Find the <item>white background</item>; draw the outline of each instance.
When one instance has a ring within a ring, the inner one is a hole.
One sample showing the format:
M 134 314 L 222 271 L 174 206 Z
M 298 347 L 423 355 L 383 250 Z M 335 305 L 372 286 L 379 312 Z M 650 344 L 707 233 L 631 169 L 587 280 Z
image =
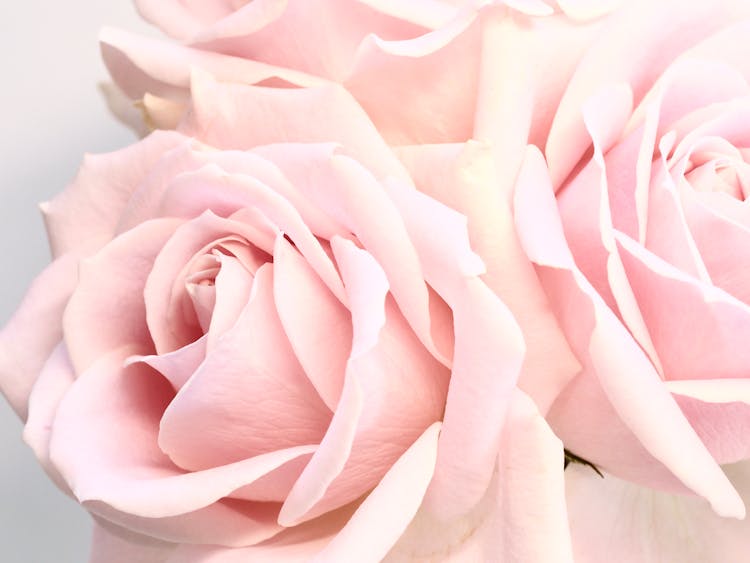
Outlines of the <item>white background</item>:
M 84 152 L 106 152 L 131 143 L 135 136 L 110 116 L 96 84 L 106 79 L 106 72 L 100 61 L 97 34 L 103 24 L 155 35 L 154 31 L 138 18 L 130 0 L 27 0 L 0 3 L 0 114 L 2 121 L 0 142 L 0 325 L 10 317 L 29 283 L 49 260 L 46 238 L 37 205 L 63 188 L 74 176 Z M 50 483 L 21 439 L 22 425 L 0 395 L 0 562 L 5 563 L 85 563 L 88 559 L 90 520 L 85 512 Z

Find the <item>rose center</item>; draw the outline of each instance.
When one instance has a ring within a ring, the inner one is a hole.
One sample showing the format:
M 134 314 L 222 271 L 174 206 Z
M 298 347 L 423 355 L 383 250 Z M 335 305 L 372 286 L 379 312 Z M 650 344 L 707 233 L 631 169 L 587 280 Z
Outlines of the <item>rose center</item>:
M 705 192 L 721 192 L 741 201 L 745 201 L 750 195 L 750 166 L 746 159 L 750 152 L 746 149 L 737 149 L 730 154 L 726 154 L 710 151 L 694 153 L 691 157 L 685 173 L 685 178 L 695 190 Z

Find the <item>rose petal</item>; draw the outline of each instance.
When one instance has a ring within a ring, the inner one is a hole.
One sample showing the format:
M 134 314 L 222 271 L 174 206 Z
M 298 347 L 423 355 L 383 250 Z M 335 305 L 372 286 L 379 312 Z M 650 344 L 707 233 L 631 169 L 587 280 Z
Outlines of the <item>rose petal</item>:
M 293 350 L 313 386 L 328 408 L 334 411 L 339 401 L 343 386 L 347 359 L 351 351 L 352 327 L 346 309 L 334 296 L 316 274 L 307 261 L 282 237 L 278 237 L 274 254 L 274 298 L 281 323 Z
M 629 281 L 653 340 L 667 379 L 691 379 L 745 377 L 749 360 L 744 343 L 750 332 L 750 308 L 725 292 L 686 275 L 647 251 L 622 234 L 616 234 L 617 242 Z
M 140 99 L 147 93 L 179 102 L 186 99 L 189 95 L 192 68 L 200 68 L 216 76 L 218 80 L 236 81 L 252 85 L 272 78 L 278 78 L 290 84 L 304 86 L 325 83 L 322 79 L 297 71 L 241 58 L 217 54 L 156 39 L 146 38 L 124 31 L 106 27 L 100 31 L 99 38 L 103 60 L 114 82 L 132 99 Z
M 278 89 L 254 87 L 241 84 L 221 84 L 203 72 L 194 72 L 192 79 L 192 111 L 181 127 L 184 132 L 220 149 L 249 149 L 262 145 L 281 142 L 337 142 L 378 177 L 390 174 L 405 177 L 406 173 L 391 152 L 364 111 L 349 93 L 338 85 L 297 89 Z
M 176 468 L 157 447 L 157 433 L 161 415 L 174 393 L 169 384 L 141 363 L 122 368 L 122 359 L 128 355 L 128 350 L 119 350 L 101 358 L 75 381 L 61 402 L 55 419 L 50 446 L 51 460 L 79 499 L 88 509 L 110 521 L 134 531 L 167 541 L 181 542 L 185 541 L 236 546 L 249 545 L 275 535 L 282 529 L 276 524 L 278 505 L 273 503 L 254 503 L 232 500 L 219 500 L 245 485 L 251 483 L 298 456 L 310 453 L 315 448 L 306 446 L 282 450 L 236 463 L 204 471 L 185 473 Z
M 181 223 L 178 219 L 158 219 L 145 223 L 119 236 L 95 255 L 81 262 L 80 271 L 80 280 L 68 303 L 63 320 L 65 340 L 71 360 L 77 373 L 81 373 L 95 361 L 112 350 L 126 345 L 132 347 L 132 353 L 147 354 L 153 352 L 153 344 L 146 327 L 146 310 L 143 299 L 143 292 L 155 258 Z
M 198 258 L 211 251 L 213 246 L 220 244 L 224 240 L 238 240 L 250 244 L 267 237 L 266 224 L 259 228 L 247 221 L 218 217 L 209 210 L 198 217 L 179 225 L 168 240 L 162 242 L 157 254 L 148 265 L 150 270 L 142 292 L 148 330 L 158 353 L 162 354 L 174 351 L 201 337 L 199 323 L 188 294 L 186 276 L 192 259 Z
M 296 359 L 283 331 L 273 300 L 273 267 L 269 264 L 261 267 L 256 275 L 252 293 L 235 326 L 222 335 L 196 372 L 173 399 L 161 418 L 159 434 L 159 446 L 178 466 L 194 471 L 231 463 L 277 450 L 319 443 L 330 420 L 330 412 L 318 398 Z
M 388 39 L 403 39 L 413 37 L 423 33 L 424 29 L 404 20 L 400 20 L 360 2 L 354 3 L 337 0 L 309 0 L 303 3 L 258 0 L 248 4 L 211 28 L 205 30 L 194 38 L 195 42 L 208 49 L 230 53 L 282 67 L 298 69 L 304 72 L 338 81 L 346 77 L 350 69 L 353 56 L 365 35 L 373 33 Z M 309 21 L 326 21 L 326 26 L 312 26 Z M 311 49 L 315 50 L 315 56 L 310 56 Z
M 551 310 L 531 264 L 519 244 L 510 207 L 497 197 L 498 174 L 491 145 L 471 141 L 464 145 L 432 145 L 401 148 L 398 153 L 412 175 L 419 190 L 467 216 L 470 245 L 485 262 L 487 270 L 481 277 L 512 311 L 523 332 L 527 351 L 518 385 L 531 395 L 544 412 L 579 367 Z M 416 232 L 409 233 L 419 253 L 440 247 L 429 240 L 437 234 L 426 228 L 420 238 Z M 416 204 L 407 224 L 411 229 L 422 222 L 428 227 L 432 216 L 437 210 L 422 213 Z M 436 262 L 437 274 L 425 265 L 425 276 L 435 285 L 444 271 L 454 271 L 455 265 L 445 268 Z M 456 232 L 451 237 L 454 242 L 460 240 Z M 444 258 L 454 258 L 440 249 Z M 423 244 L 416 242 L 422 238 L 426 239 Z M 445 220 L 431 222 L 437 225 Z
M 32 450 L 47 474 L 61 490 L 72 497 L 72 493 L 62 477 L 50 461 L 49 450 L 49 442 L 57 408 L 60 402 L 75 379 L 75 374 L 64 346 L 61 342 L 52 353 L 42 369 L 35 383 L 28 400 L 29 410 L 23 433 L 23 439 Z
M 721 518 L 709 510 L 699 499 L 660 492 L 638 486 L 608 475 L 602 480 L 587 467 L 572 465 L 565 471 L 567 498 L 575 562 L 592 563 L 606 560 L 616 553 L 618 560 L 651 563 L 662 561 L 678 561 L 686 563 L 701 563 L 705 561 L 740 561 L 748 549 L 748 522 Z M 750 499 L 747 462 L 726 467 L 727 474 L 745 499 Z
M 159 541 L 144 535 L 137 534 L 119 526 L 115 526 L 105 521 L 99 520 L 94 523 L 93 533 L 89 563 L 165 563 L 176 548 L 177 544 Z
M 481 29 L 474 10 L 466 9 L 442 28 L 407 41 L 388 41 L 383 37 L 372 34 L 366 37 L 360 46 L 345 85 L 366 111 L 386 140 L 392 145 L 465 140 L 471 136 L 477 88 Z
M 230 209 L 241 202 L 243 207 L 234 217 L 238 218 L 248 217 L 247 212 L 256 214 L 272 225 L 275 232 L 267 228 L 247 239 L 271 254 L 277 237 L 278 229 L 286 233 L 308 260 L 311 265 L 337 298 L 344 301 L 342 285 L 333 265 L 318 241 L 297 210 L 281 195 L 269 187 L 252 177 L 239 174 L 228 174 L 214 165 L 209 165 L 196 172 L 184 175 L 175 180 L 163 203 L 163 211 L 169 215 L 192 216 L 200 213 L 200 209 L 205 207 L 222 209 L 227 203 Z
M 384 561 L 390 563 L 411 560 L 435 560 L 462 563 L 489 561 L 570 562 L 572 558 L 565 505 L 563 473 L 560 469 L 562 462 L 562 445 L 549 428 L 531 400 L 521 392 L 515 391 L 513 395 L 502 437 L 502 443 L 493 478 L 480 502 L 468 513 L 448 521 L 440 521 L 424 508 L 419 511 L 410 525 Z
M 206 353 L 208 336 L 205 335 L 199 339 L 181 348 L 165 354 L 157 354 L 142 356 L 137 355 L 129 357 L 126 361 L 126 365 L 138 362 L 143 362 L 159 372 L 172 384 L 176 392 L 185 384 L 204 360 Z
M 174 558 L 167 563 L 184 563 L 188 561 L 204 561 L 214 563 L 245 563 L 249 560 L 266 561 L 282 561 L 286 563 L 307 563 L 312 555 L 324 548 L 347 522 L 356 507 L 355 503 L 311 521 L 287 529 L 270 539 L 250 547 L 235 549 L 230 549 L 214 546 L 182 544 L 177 550 Z
M 448 373 L 421 345 L 391 299 L 386 298 L 387 287 L 367 283 L 364 277 L 356 276 L 345 280 L 348 293 L 372 292 L 358 298 L 356 302 L 384 303 L 386 322 L 380 330 L 378 343 L 368 351 L 361 350 L 364 343 L 354 343 L 352 348 L 362 352 L 350 357 L 341 398 L 328 431 L 318 450 L 293 488 L 280 513 L 279 521 L 286 525 L 296 524 L 355 499 L 374 486 L 396 460 L 431 423 L 439 419 L 444 404 Z M 342 274 L 351 272 L 354 265 L 369 256 L 351 244 L 336 243 L 337 261 L 347 261 L 351 267 L 342 267 Z M 354 328 L 354 336 L 369 335 L 372 317 L 360 318 L 360 308 L 353 310 L 352 323 L 365 323 L 362 329 Z M 373 443 L 382 444 L 377 450 L 372 448 Z M 371 268 L 377 266 L 370 256 Z
M 91 255 L 114 237 L 120 217 L 137 187 L 148 175 L 155 164 L 166 152 L 184 142 L 184 136 L 174 132 L 155 132 L 143 140 L 123 149 L 110 153 L 86 156 L 76 177 L 66 189 L 50 201 L 41 205 L 53 255 L 57 257 L 67 252 Z
M 254 277 L 236 258 L 224 255 L 218 251 L 221 268 L 215 280 L 216 300 L 208 331 L 208 339 L 206 345 L 209 352 L 216 346 L 216 341 L 231 328 L 239 318 L 251 294 L 251 289 L 254 285 Z
M 651 454 L 662 462 L 687 486 L 708 499 L 718 514 L 740 517 L 744 515 L 744 505 L 686 420 L 643 351 L 573 264 L 565 243 L 551 187 L 547 181 L 518 185 L 516 193 L 516 220 L 522 244 L 530 258 L 540 266 L 539 273 L 553 303 L 559 304 L 558 316 L 578 357 L 591 365 L 593 371 L 583 372 L 589 377 L 595 374 L 610 402 L 622 420 Z M 547 243 L 551 240 L 559 241 L 553 246 Z M 547 229 L 540 229 L 538 225 L 546 225 Z
M 22 420 L 26 420 L 29 396 L 40 371 L 55 347 L 62 339 L 62 324 L 63 312 L 78 280 L 78 261 L 73 255 L 64 255 L 53 262 L 34 280 L 18 309 L 5 326 L 0 333 L 0 390 L 16 413 Z
M 456 339 L 453 364 L 439 445 L 437 466 L 424 503 L 442 519 L 447 519 L 466 512 L 479 501 L 490 480 L 509 401 L 521 369 L 525 350 L 522 334 L 511 313 L 479 278 L 469 278 L 452 303 Z
M 435 422 L 407 449 L 388 471 L 378 485 L 367 497 L 353 515 L 349 521 L 327 546 L 310 561 L 323 562 L 349 559 L 364 562 L 380 562 L 401 535 L 418 509 L 433 472 L 437 451 L 437 446 L 440 423 Z M 377 535 L 372 533 L 372 529 L 378 529 Z
M 630 84 L 637 104 L 675 56 L 727 24 L 737 20 L 743 12 L 747 14 L 747 5 L 737 2 L 707 5 L 695 3 L 688 4 L 674 0 L 646 4 L 626 3 L 607 24 L 605 30 L 589 48 L 587 54 L 581 61 L 561 101 L 549 134 L 545 150 L 554 187 L 559 187 L 590 145 L 580 111 L 582 104 L 605 83 L 625 82 Z

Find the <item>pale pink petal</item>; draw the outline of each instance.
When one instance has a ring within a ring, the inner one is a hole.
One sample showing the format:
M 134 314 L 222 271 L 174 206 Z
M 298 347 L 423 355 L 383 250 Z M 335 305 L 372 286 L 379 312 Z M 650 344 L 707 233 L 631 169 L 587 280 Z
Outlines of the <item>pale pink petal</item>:
M 357 285 L 362 279 L 356 277 L 348 280 L 347 291 L 353 293 L 370 291 L 367 300 L 385 305 L 386 320 L 375 346 L 349 359 L 342 395 L 330 427 L 318 450 L 293 488 L 280 513 L 279 521 L 285 524 L 295 524 L 352 501 L 376 485 L 389 468 L 419 435 L 432 423 L 440 418 L 445 402 L 448 373 L 421 345 L 392 300 L 383 292 L 386 288 L 368 283 Z M 352 252 L 361 252 L 346 244 L 337 244 L 338 259 L 343 259 Z M 371 334 L 368 330 L 354 328 L 354 335 Z M 357 315 L 352 317 L 352 322 L 372 322 Z
M 141 109 L 142 113 L 139 117 L 152 129 L 163 129 L 167 130 L 176 129 L 187 109 L 187 104 L 182 101 L 172 100 L 154 95 L 149 93 L 145 93 L 139 105 L 134 104 Z
M 254 501 L 282 503 L 288 495 L 292 487 L 312 457 L 312 453 L 300 455 L 281 465 L 255 481 L 232 492 L 229 498 Z
M 156 2 L 152 0 L 135 0 L 135 5 L 140 15 L 146 20 L 159 27 L 166 33 L 178 39 L 187 39 L 205 26 L 227 13 L 221 9 L 224 4 L 220 2 L 187 2 L 176 0 L 169 0 L 165 2 Z
M 171 175 L 176 177 L 167 184 L 146 186 L 139 190 L 153 202 L 152 213 L 168 211 L 199 214 L 201 205 L 210 205 L 215 214 L 229 215 L 242 207 L 255 204 L 251 195 L 230 186 L 214 186 L 215 194 L 199 190 L 190 172 L 200 175 L 212 170 L 218 173 L 217 169 L 207 166 L 214 163 L 221 171 L 230 174 L 248 176 L 267 186 L 291 203 L 311 230 L 318 236 L 328 238 L 341 233 L 342 227 L 304 196 L 298 186 L 310 181 L 307 176 L 310 167 L 315 165 L 319 154 L 328 154 L 340 149 L 334 144 L 286 143 L 259 147 L 253 151 L 235 150 L 218 150 L 205 146 L 200 146 L 196 140 L 192 145 L 183 148 L 187 158 L 180 158 L 174 151 L 168 156 L 176 161 Z M 192 189 L 201 195 L 198 201 L 185 201 Z M 143 221 L 147 216 L 139 214 L 132 220 Z M 276 158 L 267 155 L 281 155 Z
M 122 368 L 122 360 L 128 353 L 124 350 L 102 357 L 73 383 L 57 410 L 50 446 L 51 460 L 80 501 L 91 511 L 134 531 L 167 541 L 185 541 L 237 546 L 249 545 L 270 537 L 282 530 L 276 523 L 279 505 L 274 503 L 255 503 L 223 498 L 297 457 L 311 453 L 315 448 L 305 446 L 278 451 L 236 463 L 203 471 L 186 473 L 178 469 L 157 446 L 159 419 L 174 393 L 168 382 L 141 363 Z
M 362 3 L 368 5 L 377 10 L 402 20 L 406 20 L 430 29 L 441 27 L 446 24 L 455 16 L 457 9 L 452 2 L 443 0 L 413 0 L 407 3 L 396 0 L 358 0 Z
M 370 35 L 362 42 L 351 70 L 344 84 L 366 111 L 386 140 L 392 145 L 405 144 L 462 141 L 471 137 L 477 94 L 479 52 L 481 48 L 481 27 L 474 10 L 464 10 L 462 14 L 440 29 L 408 41 L 388 41 L 382 36 Z
M 708 499 L 718 514 L 740 517 L 744 515 L 744 506 L 664 386 L 652 363 L 625 328 L 572 263 L 566 247 L 550 183 L 546 181 L 519 185 L 516 194 L 516 219 L 522 243 L 530 257 L 540 266 L 539 273 L 553 303 L 559 307 L 557 313 L 578 357 L 594 369 L 584 372 L 587 377 L 596 376 L 610 402 L 621 419 L 651 454 L 662 462 L 688 487 Z M 555 246 L 544 244 L 551 240 L 558 241 Z M 587 451 L 575 452 L 587 458 Z M 542 223 L 547 229 L 538 229 Z
M 222 80 L 253 84 L 276 78 L 290 85 L 307 86 L 325 83 L 322 79 L 292 69 L 278 67 L 238 57 L 229 56 L 140 36 L 105 26 L 100 32 L 99 38 L 104 62 L 113 80 L 131 99 L 139 99 L 148 93 L 177 102 L 187 99 L 189 95 L 192 68 L 200 68 Z
M 231 463 L 280 449 L 320 443 L 332 414 L 319 399 L 296 359 L 282 328 L 273 300 L 273 268 L 269 263 L 258 270 L 251 295 L 235 326 L 221 336 L 196 372 L 177 394 L 161 417 L 158 446 L 180 467 L 194 471 Z
M 332 411 L 336 409 L 343 387 L 347 359 L 351 351 L 352 327 L 348 312 L 323 283 L 309 264 L 283 237 L 278 237 L 274 254 L 274 297 L 279 317 L 292 349 L 319 396 Z
M 179 390 L 193 374 L 206 357 L 207 336 L 205 335 L 199 339 L 181 348 L 165 354 L 156 354 L 144 356 L 135 355 L 127 359 L 126 365 L 138 362 L 143 362 L 161 373 L 172 385 L 175 391 Z
M 359 507 L 350 520 L 327 546 L 310 561 L 323 562 L 353 560 L 364 562 L 369 561 L 375 563 L 382 560 L 404 531 L 418 509 L 433 473 L 437 452 L 437 446 L 440 423 L 435 422 L 407 449 L 388 471 L 380 482 Z
M 736 298 L 750 305 L 750 279 L 746 270 L 737 266 L 750 263 L 750 224 L 743 224 L 735 219 L 726 216 L 714 206 L 708 204 L 690 188 L 686 186 L 680 191 L 682 205 L 688 225 L 714 285 L 723 289 Z M 737 207 L 747 207 L 738 202 L 734 202 Z
M 216 299 L 208 331 L 208 340 L 206 344 L 209 353 L 216 345 L 217 340 L 230 329 L 231 329 L 240 316 L 251 294 L 251 289 L 254 285 L 254 277 L 240 262 L 237 258 L 225 255 L 215 250 L 219 255 L 221 267 L 215 281 Z
M 429 307 L 429 296 L 419 256 L 411 240 L 404 219 L 384 188 L 363 165 L 346 156 L 338 155 L 331 158 L 331 181 L 325 184 L 328 189 L 319 191 L 320 204 L 352 231 L 361 243 L 382 267 L 386 274 L 393 297 L 404 315 L 424 345 L 433 355 L 444 363 L 448 363 L 449 351 L 438 349 L 432 338 L 431 321 Z M 476 268 L 476 261 L 470 266 Z
M 131 531 L 102 520 L 97 520 L 94 524 L 89 563 L 167 563 L 171 554 L 177 549 L 177 544 L 157 540 Z
M 333 85 L 298 89 L 277 89 L 253 87 L 242 84 L 221 84 L 202 72 L 194 72 L 192 82 L 192 111 L 180 129 L 186 133 L 220 149 L 249 149 L 262 145 L 288 141 L 309 143 L 336 142 L 345 147 L 347 152 L 361 162 L 378 177 L 387 175 L 406 176 L 404 171 L 368 117 L 349 92 L 341 87 Z
M 619 562 L 657 563 L 669 561 L 684 563 L 703 563 L 707 561 L 742 561 L 750 548 L 750 530 L 748 521 L 721 518 L 715 514 L 699 499 L 656 491 L 636 485 L 609 475 L 602 479 L 586 467 L 573 464 L 565 471 L 567 500 L 575 562 L 596 563 L 612 559 L 614 555 Z M 750 466 L 745 462 L 724 467 L 727 474 L 744 499 L 750 500 Z
M 28 401 L 29 414 L 24 427 L 23 438 L 26 443 L 32 450 L 47 474 L 61 490 L 72 497 L 72 492 L 51 462 L 49 456 L 49 446 L 51 431 L 58 405 L 75 379 L 75 374 L 64 346 L 61 342 L 55 349 L 43 367 L 35 383 Z
M 173 559 L 167 563 L 246 563 L 250 561 L 278 561 L 282 563 L 309 563 L 310 557 L 325 547 L 348 521 L 356 507 L 355 503 L 326 514 L 316 519 L 287 529 L 270 539 L 253 546 L 239 549 L 230 549 L 214 546 L 184 544 L 178 548 Z
M 510 398 L 520 373 L 525 351 L 523 336 L 511 313 L 495 294 L 478 278 L 467 278 L 464 285 L 451 302 L 454 320 L 455 344 L 452 369 L 439 444 L 437 467 L 425 500 L 430 509 L 443 519 L 454 517 L 464 512 L 479 501 L 492 476 L 492 469 L 500 444 L 500 438 Z
M 682 2 L 678 0 L 666 0 L 661 2 L 627 2 L 608 22 L 599 38 L 592 44 L 581 61 L 562 99 L 550 131 L 545 152 L 549 163 L 553 185 L 558 188 L 578 162 L 590 145 L 580 111 L 582 104 L 605 83 L 627 82 L 632 89 L 637 104 L 671 61 L 687 48 L 748 12 L 748 6 L 735 2 L 727 2 L 707 4 Z
M 580 61 L 594 39 L 600 35 L 607 20 L 600 18 L 571 25 L 570 19 L 562 13 L 546 17 L 521 17 L 504 9 L 503 2 L 495 2 L 500 6 L 486 12 L 494 17 L 485 24 L 483 35 L 482 68 L 479 91 L 480 95 L 475 123 L 475 138 L 490 140 L 497 144 L 503 184 L 509 190 L 523 154 L 525 143 L 533 143 L 540 147 L 544 146 L 554 117 L 566 88 Z
M 153 352 L 153 344 L 146 323 L 146 308 L 144 304 L 143 291 L 155 259 L 182 221 L 175 219 L 160 219 L 147 222 L 119 236 L 92 257 L 82 261 L 80 267 L 80 279 L 65 311 L 63 322 L 65 340 L 71 360 L 79 374 L 97 359 L 114 349 L 126 346 L 132 347 L 132 353 L 147 354 Z
M 531 264 L 520 246 L 509 204 L 497 196 L 498 175 L 491 145 L 471 141 L 464 145 L 431 145 L 400 148 L 398 154 L 409 170 L 419 190 L 467 216 L 470 245 L 484 261 L 487 270 L 481 277 L 512 311 L 523 332 L 527 351 L 518 385 L 532 395 L 541 409 L 545 411 L 563 387 L 577 371 L 579 367 L 551 310 Z M 420 255 L 431 248 L 442 252 L 441 246 L 430 243 L 431 230 L 426 228 L 421 238 L 427 240 L 419 244 L 415 233 L 410 234 Z M 420 213 L 419 205 L 414 205 L 414 211 L 407 225 L 413 231 L 413 226 L 423 221 L 428 228 L 432 213 Z M 437 278 L 441 275 L 441 268 L 438 261 L 433 267 L 425 269 L 431 284 L 436 275 L 433 268 L 437 267 Z
M 448 521 L 437 519 L 425 509 L 420 510 L 399 541 L 383 561 L 387 563 L 397 563 L 414 560 L 453 563 L 472 563 L 478 561 L 527 561 L 531 563 L 572 562 L 572 557 L 564 497 L 564 489 L 562 445 L 559 440 L 551 431 L 529 397 L 516 390 L 513 395 L 502 437 L 502 443 L 493 478 L 480 501 L 467 513 Z
M 726 402 L 714 402 L 675 393 L 675 400 L 698 435 L 716 461 L 721 464 L 732 463 L 750 458 L 750 406 L 747 393 L 743 396 L 735 395 L 731 401 L 726 395 L 736 386 L 730 384 L 724 392 Z M 723 386 L 721 382 L 737 380 L 709 380 L 717 382 L 717 386 Z M 738 380 L 746 384 L 748 380 Z
M 217 208 L 219 212 L 228 211 L 239 205 L 241 210 L 230 216 L 240 221 L 253 214 L 265 219 L 270 227 L 256 229 L 256 233 L 250 236 L 246 235 L 246 239 L 271 254 L 279 231 L 283 231 L 306 257 L 310 264 L 338 299 L 344 301 L 342 285 L 333 265 L 321 245 L 295 207 L 280 194 L 255 178 L 241 174 L 229 174 L 213 165 L 209 165 L 200 170 L 177 178 L 163 200 L 162 211 L 170 215 L 191 216 L 199 214 L 205 208 Z
M 600 17 L 616 10 L 625 0 L 557 0 L 558 5 L 568 17 L 577 20 L 585 20 L 594 19 Z
M 686 275 L 641 247 L 624 235 L 618 234 L 617 239 L 625 270 L 660 359 L 666 379 L 694 379 L 746 377 L 750 353 L 744 343 L 750 335 L 750 307 L 721 290 Z
M 600 241 L 604 249 L 606 279 L 605 296 L 610 289 L 613 302 L 606 304 L 617 313 L 636 341 L 644 350 L 660 375 L 662 370 L 649 333 L 625 274 L 623 265 L 615 244 L 613 230 L 616 206 L 610 203 L 610 188 L 608 184 L 607 165 L 604 155 L 607 146 L 614 142 L 620 134 L 627 118 L 631 102 L 631 91 L 626 87 L 613 87 L 605 90 L 587 102 L 584 108 L 584 121 L 594 143 L 593 161 L 600 172 L 599 193 L 594 192 L 592 199 L 598 200 L 599 209 L 597 215 Z M 653 131 L 656 123 L 655 118 L 646 123 L 634 165 L 636 176 L 634 191 L 631 195 L 614 192 L 617 196 L 624 196 L 623 200 L 631 202 L 635 212 L 635 229 L 640 237 L 645 228 L 644 209 L 648 193 L 642 190 L 648 188 L 648 183 L 640 184 L 642 169 L 645 162 L 645 172 L 649 170 Z M 536 155 L 538 169 L 542 154 L 531 148 L 528 156 Z M 606 111 L 608 106 L 615 109 L 611 113 Z M 611 97 L 615 99 L 614 104 L 607 99 Z
M 304 2 L 280 2 L 273 0 L 256 0 L 194 38 L 195 43 L 211 50 L 225 52 L 279 66 L 294 69 L 335 80 L 341 80 L 348 75 L 355 52 L 365 35 L 373 33 L 387 39 L 407 39 L 421 34 L 426 30 L 407 21 L 394 18 L 363 3 L 344 0 L 308 0 Z M 311 25 L 310 21 L 325 22 L 325 25 Z M 279 9 L 280 3 L 285 8 Z
M 704 261 L 704 254 L 699 251 L 676 188 L 671 177 L 666 171 L 666 165 L 663 154 L 657 174 L 653 179 L 649 188 L 648 219 L 644 247 L 681 271 L 707 283 L 711 283 L 710 274 Z
M 16 413 L 22 420 L 26 420 L 29 396 L 36 380 L 47 359 L 62 338 L 62 324 L 63 312 L 78 280 L 78 259 L 71 255 L 64 255 L 53 262 L 34 280 L 18 309 L 0 332 L 0 390 Z
M 113 238 L 121 216 L 134 192 L 158 160 L 168 151 L 183 142 L 185 138 L 176 132 L 155 132 L 143 140 L 130 146 L 111 153 L 86 156 L 77 176 L 65 190 L 48 202 L 41 204 L 53 254 L 59 256 L 67 252 L 91 254 Z
M 433 323 L 440 325 L 445 314 L 439 315 L 437 310 L 432 310 L 436 317 L 432 320 L 429 291 L 425 286 L 419 259 L 411 242 L 403 220 L 393 202 L 384 191 L 384 186 L 361 164 L 337 150 L 333 145 L 319 145 L 314 151 L 298 146 L 292 153 L 287 153 L 285 144 L 272 147 L 261 147 L 258 151 L 281 167 L 304 196 L 342 227 L 344 239 L 352 232 L 386 271 L 393 296 L 423 342 L 437 357 L 445 359 L 450 353 L 444 338 L 440 338 L 439 330 L 433 331 Z

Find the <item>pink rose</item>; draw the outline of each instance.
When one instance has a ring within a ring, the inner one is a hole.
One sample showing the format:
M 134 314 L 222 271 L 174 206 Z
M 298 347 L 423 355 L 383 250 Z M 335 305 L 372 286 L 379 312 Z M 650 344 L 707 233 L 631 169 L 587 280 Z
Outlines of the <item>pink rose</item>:
M 608 473 L 603 480 L 582 466 L 568 472 L 568 499 L 576 561 L 603 561 L 613 555 L 624 561 L 741 561 L 750 548 L 748 525 L 719 517 L 743 518 L 750 491 L 750 425 L 750 234 L 746 199 L 750 189 L 750 94 L 747 49 L 750 26 L 750 4 L 741 1 L 671 2 L 634 2 L 611 16 L 580 61 L 557 110 L 545 146 L 546 163 L 539 149 L 528 147 L 515 189 L 515 218 L 519 236 L 583 370 L 559 395 L 546 417 L 567 448 Z
M 544 414 L 559 393 L 580 369 L 516 235 L 512 212 L 512 188 L 528 142 L 543 142 L 566 85 L 583 50 L 601 30 L 603 19 L 594 17 L 611 9 L 616 2 L 560 1 L 557 10 L 537 1 L 491 2 L 430 2 L 408 14 L 394 2 L 318 1 L 324 14 L 357 24 L 331 26 L 326 49 L 317 49 L 320 20 L 303 19 L 307 4 L 302 2 L 253 2 L 234 12 L 223 4 L 210 19 L 178 3 L 173 8 L 190 17 L 161 19 L 145 0 L 140 9 L 156 22 L 191 21 L 190 33 L 167 30 L 190 42 L 188 46 L 146 39 L 113 30 L 102 32 L 102 52 L 116 84 L 142 107 L 152 127 L 170 129 L 195 119 L 186 109 L 196 91 L 189 88 L 192 69 L 210 71 L 220 82 L 230 84 L 259 84 L 287 96 L 296 89 L 340 82 L 362 107 L 379 132 L 408 169 L 419 190 L 471 217 L 468 227 L 472 247 L 482 256 L 488 269 L 482 279 L 510 308 L 525 334 L 527 352 L 519 382 Z M 232 109 L 233 128 L 226 124 L 215 135 L 205 118 L 204 141 L 225 149 L 246 148 L 245 134 L 252 130 L 256 114 L 243 106 Z M 355 58 L 346 74 L 334 77 L 320 70 L 334 54 Z M 218 44 L 184 38 L 217 32 L 228 22 L 243 23 Z M 255 35 L 266 39 L 272 29 L 274 35 L 295 37 L 295 42 L 283 42 L 266 52 Z M 412 38 L 390 39 L 404 23 L 422 21 Z M 359 30 L 351 36 L 337 36 L 345 30 Z M 197 95 L 208 98 L 216 94 L 197 90 Z M 363 17 L 378 8 L 380 17 Z M 274 11 L 263 12 L 262 6 L 275 6 Z M 427 10 L 442 4 L 443 11 Z
M 0 335 L 0 388 L 26 423 L 24 436 L 52 478 L 96 516 L 93 561 L 375 561 L 408 557 L 506 560 L 513 552 L 527 561 L 571 560 L 563 498 L 562 448 L 530 399 L 515 387 L 524 357 L 524 341 L 511 313 L 480 278 L 485 266 L 470 247 L 465 217 L 415 189 L 411 177 L 349 94 L 338 86 L 281 90 L 218 82 L 197 71 L 188 118 L 177 132 L 158 132 L 116 153 L 87 157 L 75 182 L 43 208 L 55 260 L 34 284 L 18 312 Z
M 141 15 L 184 43 L 176 44 L 137 36 L 108 28 L 101 32 L 102 56 L 114 80 L 131 100 L 138 100 L 153 128 L 173 128 L 179 122 L 189 96 L 190 68 L 199 67 L 223 81 L 279 87 L 310 86 L 332 81 L 344 85 L 368 114 L 384 138 L 391 144 L 462 142 L 477 137 L 477 131 L 497 125 L 490 122 L 498 88 L 493 77 L 513 72 L 515 83 L 531 72 L 541 82 L 532 97 L 540 107 L 550 107 L 550 112 L 539 112 L 534 119 L 532 135 L 547 128 L 554 108 L 581 49 L 599 24 L 596 19 L 620 0 L 559 0 L 557 8 L 540 0 L 424 0 L 405 2 L 390 0 L 276 0 L 183 2 L 175 0 L 136 0 Z M 530 70 L 523 55 L 535 53 L 541 57 L 538 65 Z M 522 107 L 504 108 L 509 117 L 523 113 Z

